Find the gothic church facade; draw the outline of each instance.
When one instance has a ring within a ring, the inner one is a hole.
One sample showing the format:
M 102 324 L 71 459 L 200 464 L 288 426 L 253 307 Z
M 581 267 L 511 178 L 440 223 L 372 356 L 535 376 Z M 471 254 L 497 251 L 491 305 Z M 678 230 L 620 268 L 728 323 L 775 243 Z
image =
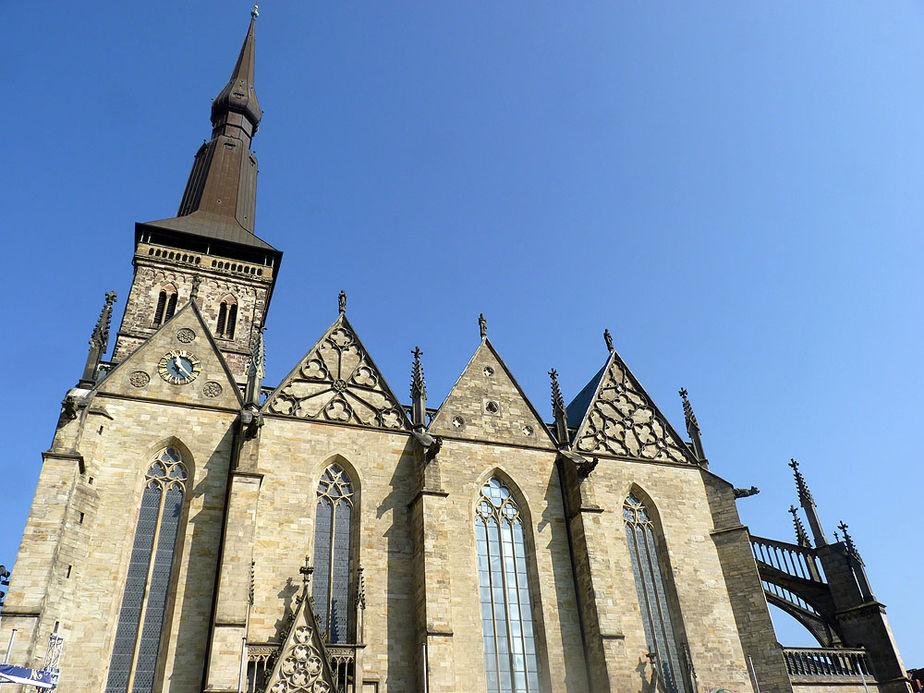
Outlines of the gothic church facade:
M 104 361 L 115 296 L 107 295 L 82 378 L 66 395 L 51 448 L 47 451 L 0 623 L 0 643 L 16 630 L 9 661 L 39 667 L 52 632 L 64 637 L 59 688 L 62 693 L 148 691 L 398 692 L 457 693 L 773 691 L 910 691 L 881 603 L 875 599 L 852 541 L 828 542 L 804 478 L 793 462 L 801 505 L 812 536 L 796 517 L 796 543 L 751 537 L 738 518 L 735 499 L 746 494 L 710 471 L 687 399 L 685 437 L 673 428 L 614 349 L 608 334 L 600 370 L 568 407 L 552 372 L 553 421 L 548 424 L 529 401 L 487 335 L 485 320 L 472 358 L 440 407 L 428 407 L 421 354 L 414 353 L 411 405 L 401 404 L 347 317 L 345 295 L 331 325 L 276 387 L 263 385 L 263 332 L 282 253 L 254 233 L 257 161 L 249 146 L 262 118 L 254 87 L 254 19 L 230 79 L 211 106 L 212 137 L 197 153 L 176 217 L 135 225 L 134 276 L 110 361 Z M 820 641 L 817 650 L 780 648 L 773 633 L 768 600 L 804 623 Z

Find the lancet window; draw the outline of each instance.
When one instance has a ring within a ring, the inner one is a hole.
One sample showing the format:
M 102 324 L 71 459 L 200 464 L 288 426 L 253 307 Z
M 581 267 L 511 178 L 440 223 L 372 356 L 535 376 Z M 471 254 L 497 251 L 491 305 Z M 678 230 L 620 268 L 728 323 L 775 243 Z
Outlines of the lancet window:
M 476 510 L 475 526 L 487 688 L 488 693 L 534 693 L 539 691 L 538 666 L 527 569 L 526 547 L 520 511 L 509 490 L 499 479 L 493 478 L 482 487 Z
M 236 327 L 238 309 L 237 303 L 233 297 L 229 296 L 222 300 L 219 307 L 219 312 L 216 332 L 217 336 L 233 340 Z
M 672 614 L 671 599 L 668 592 L 669 584 L 665 578 L 650 511 L 637 496 L 630 493 L 624 503 L 623 513 L 629 549 L 647 643 L 660 682 L 658 690 L 662 687 L 671 693 L 685 693 L 689 690 L 681 660 L 678 633 L 674 628 L 680 624 L 679 618 Z
M 354 509 L 354 487 L 344 469 L 336 464 L 332 464 L 322 474 L 317 490 L 317 506 L 314 542 L 314 572 L 312 578 L 312 591 L 315 613 L 320 619 L 320 628 L 329 643 L 348 643 L 351 637 L 351 630 L 354 626 L 351 616 L 351 580 L 353 560 L 352 526 Z
M 187 469 L 177 449 L 168 447 L 158 453 L 147 474 L 118 621 L 105 693 L 149 693 L 154 689 L 158 658 L 178 536 L 182 508 L 187 482 Z
M 171 286 L 160 291 L 153 320 L 154 326 L 159 326 L 171 318 L 175 313 L 177 302 L 177 294 L 174 288 Z

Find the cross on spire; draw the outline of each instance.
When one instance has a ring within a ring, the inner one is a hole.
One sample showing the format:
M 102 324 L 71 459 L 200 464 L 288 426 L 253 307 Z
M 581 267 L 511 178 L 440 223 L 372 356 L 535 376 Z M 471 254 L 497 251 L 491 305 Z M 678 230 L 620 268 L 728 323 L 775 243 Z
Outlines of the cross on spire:
M 807 503 L 814 505 L 814 500 L 809 490 L 802 474 L 799 470 L 799 463 L 792 457 L 789 465 L 793 470 L 800 501 L 803 505 Z

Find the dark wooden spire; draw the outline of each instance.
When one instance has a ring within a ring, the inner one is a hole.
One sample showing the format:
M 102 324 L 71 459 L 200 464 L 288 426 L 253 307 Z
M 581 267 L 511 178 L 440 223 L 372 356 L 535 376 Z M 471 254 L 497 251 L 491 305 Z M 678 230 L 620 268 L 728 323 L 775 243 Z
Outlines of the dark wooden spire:
M 247 138 L 248 143 L 257 130 L 262 116 L 254 86 L 255 66 L 255 57 L 254 46 L 256 13 L 252 12 L 250 25 L 236 63 L 228 82 L 212 102 L 211 117 L 213 128 L 213 136 L 224 134 L 241 139 Z

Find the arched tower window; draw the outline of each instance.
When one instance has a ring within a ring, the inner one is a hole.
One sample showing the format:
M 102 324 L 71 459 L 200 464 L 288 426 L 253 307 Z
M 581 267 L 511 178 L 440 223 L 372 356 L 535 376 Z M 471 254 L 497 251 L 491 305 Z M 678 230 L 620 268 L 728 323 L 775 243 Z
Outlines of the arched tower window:
M 650 652 L 654 654 L 658 675 L 667 691 L 674 693 L 689 691 L 681 660 L 678 633 L 675 629 L 675 623 L 679 626 L 679 618 L 672 617 L 671 600 L 668 590 L 670 586 L 664 576 L 650 511 L 635 494 L 630 493 L 624 502 L 623 513 L 629 549 L 647 643 Z
M 539 691 L 538 668 L 527 568 L 524 532 L 519 510 L 508 489 L 498 478 L 493 478 L 482 487 L 476 510 L 475 525 L 487 684 L 487 693 L 534 693 Z
M 172 285 L 168 285 L 161 290 L 159 294 L 154 316 L 153 321 L 153 326 L 159 326 L 171 318 L 175 313 L 177 302 L 177 294 L 176 290 Z
M 314 543 L 314 572 L 312 578 L 312 593 L 316 615 L 320 617 L 320 628 L 330 643 L 348 643 L 351 636 L 350 631 L 354 625 L 350 617 L 351 573 L 353 554 L 351 537 L 354 506 L 354 492 L 353 485 L 342 467 L 334 463 L 326 469 L 322 475 L 317 490 L 317 507 Z
M 147 693 L 153 691 L 179 527 L 181 513 L 187 480 L 187 471 L 178 450 L 167 447 L 158 454 L 146 474 L 146 479 L 117 627 L 106 689 L 106 693 Z
M 233 296 L 229 295 L 222 299 L 219 308 L 219 312 L 216 329 L 217 336 L 233 340 L 235 332 L 237 319 L 237 303 Z

